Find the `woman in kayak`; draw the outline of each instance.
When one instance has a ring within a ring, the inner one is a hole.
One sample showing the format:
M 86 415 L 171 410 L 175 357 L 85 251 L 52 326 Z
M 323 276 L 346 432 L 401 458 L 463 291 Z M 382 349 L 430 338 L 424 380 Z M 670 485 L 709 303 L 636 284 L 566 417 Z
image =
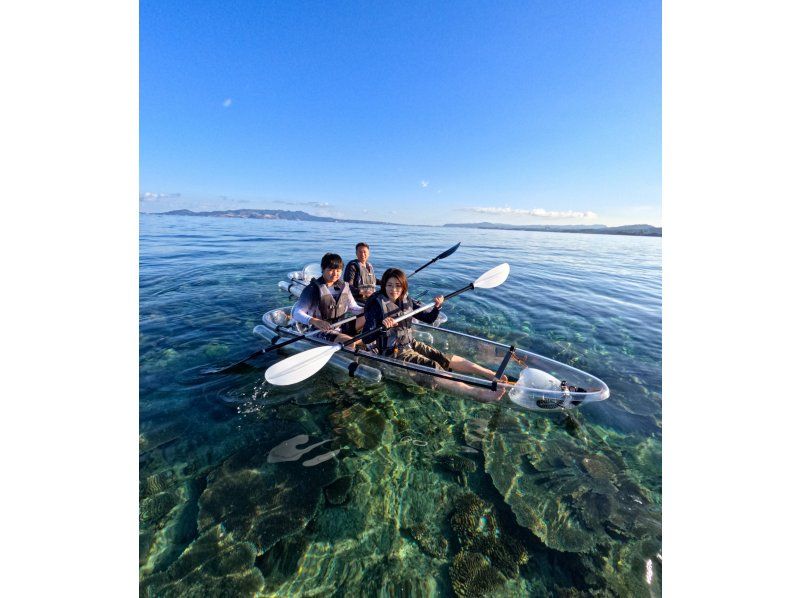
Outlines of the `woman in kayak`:
M 403 310 L 393 314 L 398 317 L 422 305 L 408 296 L 408 281 L 403 271 L 396 268 L 389 268 L 384 272 L 380 284 L 381 290 L 370 297 L 365 306 L 365 319 L 364 332 L 377 329 L 383 325 L 389 329 L 375 336 L 378 352 L 383 355 L 439 370 L 452 371 L 491 379 L 495 375 L 492 371 L 457 355 L 446 356 L 438 350 L 413 338 L 410 318 L 397 322 L 388 314 L 400 308 Z M 454 380 L 438 378 L 435 383 L 444 389 L 468 396 L 481 402 L 492 402 L 499 401 L 505 391 L 504 387 L 494 391 L 490 389 L 478 387 Z M 444 296 L 440 295 L 434 298 L 435 306 L 429 311 L 418 313 L 414 317 L 423 322 L 430 324 L 434 322 L 444 301 Z M 504 375 L 501 380 L 506 383 L 507 379 Z

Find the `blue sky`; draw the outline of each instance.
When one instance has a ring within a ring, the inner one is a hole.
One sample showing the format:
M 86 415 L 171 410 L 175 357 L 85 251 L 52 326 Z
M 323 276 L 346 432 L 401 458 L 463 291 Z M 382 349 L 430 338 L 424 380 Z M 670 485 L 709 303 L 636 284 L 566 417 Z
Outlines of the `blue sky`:
M 140 209 L 149 213 L 174 209 L 281 208 L 339 217 L 426 224 L 481 221 L 541 224 L 661 224 L 661 6 L 659 2 L 247 2 L 171 2 L 143 0 L 140 5 Z

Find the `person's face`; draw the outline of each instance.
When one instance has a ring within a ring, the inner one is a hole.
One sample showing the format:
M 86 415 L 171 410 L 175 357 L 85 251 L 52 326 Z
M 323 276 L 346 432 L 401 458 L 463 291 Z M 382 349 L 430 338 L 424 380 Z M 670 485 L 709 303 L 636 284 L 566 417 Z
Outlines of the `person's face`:
M 402 286 L 399 280 L 395 277 L 390 277 L 385 286 L 385 291 L 387 296 L 391 301 L 396 303 L 400 298 L 402 294 Z
M 366 247 L 362 246 L 356 250 L 356 255 L 358 260 L 362 263 L 366 263 L 370 254 L 370 250 Z
M 342 273 L 341 267 L 331 267 L 329 268 L 325 268 L 322 273 L 324 281 L 328 284 L 333 284 L 338 281 Z

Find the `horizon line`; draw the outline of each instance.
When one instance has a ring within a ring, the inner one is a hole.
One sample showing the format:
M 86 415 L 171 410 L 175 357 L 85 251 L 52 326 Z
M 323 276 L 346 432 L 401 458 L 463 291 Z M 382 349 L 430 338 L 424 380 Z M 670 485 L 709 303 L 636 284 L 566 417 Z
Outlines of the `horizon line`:
M 320 216 L 300 210 L 290 210 L 278 208 L 236 208 L 196 211 L 186 208 L 180 208 L 163 212 L 144 212 L 140 210 L 139 214 L 150 215 L 181 215 L 172 213 L 183 211 L 193 214 L 203 214 L 246 211 L 259 212 L 298 212 L 327 222 L 342 222 L 404 226 L 439 227 L 469 227 L 478 228 L 477 225 L 486 224 L 501 227 L 512 227 L 507 230 L 524 230 L 524 227 L 564 227 L 578 230 L 593 230 L 612 229 L 625 227 L 646 226 L 663 231 L 663 227 L 645 223 L 638 223 L 618 225 L 596 224 L 550 224 L 546 223 L 514 224 L 484 221 L 478 222 L 434 224 L 415 224 L 351 218 L 341 218 L 330 216 Z

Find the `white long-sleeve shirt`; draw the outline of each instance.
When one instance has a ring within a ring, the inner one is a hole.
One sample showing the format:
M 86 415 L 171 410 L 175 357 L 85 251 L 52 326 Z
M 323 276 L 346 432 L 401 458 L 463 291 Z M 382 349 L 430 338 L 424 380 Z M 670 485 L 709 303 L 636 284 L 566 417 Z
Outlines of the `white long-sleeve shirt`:
M 293 307 L 292 312 L 292 319 L 305 325 L 310 325 L 311 318 L 320 318 L 321 314 L 317 303 L 313 301 L 314 294 L 310 284 L 309 284 Z M 346 287 L 347 296 L 347 310 L 356 315 L 361 315 L 365 309 L 356 302 L 348 287 Z M 328 287 L 335 300 L 338 300 L 340 293 L 333 287 Z

